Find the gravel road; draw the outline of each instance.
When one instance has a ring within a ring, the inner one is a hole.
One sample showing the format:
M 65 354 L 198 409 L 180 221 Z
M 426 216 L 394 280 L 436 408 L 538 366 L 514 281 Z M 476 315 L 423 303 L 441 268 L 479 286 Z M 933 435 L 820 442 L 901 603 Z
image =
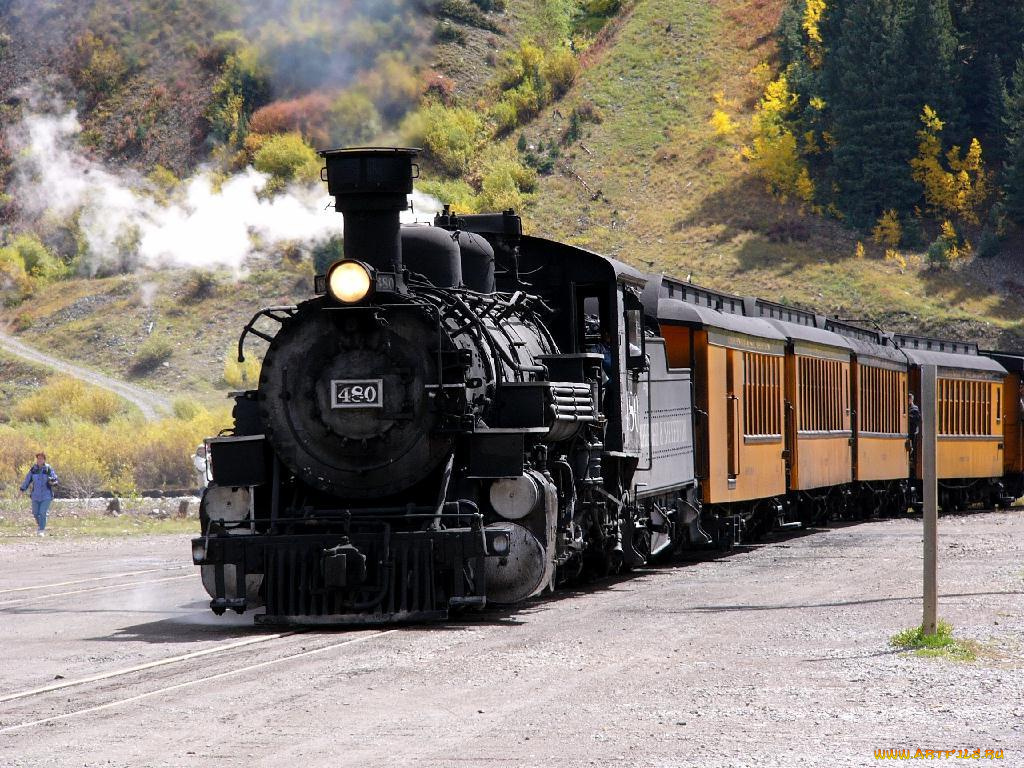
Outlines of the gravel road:
M 1003 749 L 1002 765 L 1024 765 L 1024 511 L 1015 510 L 940 519 L 940 614 L 981 649 L 975 663 L 927 659 L 889 648 L 889 636 L 920 621 L 921 521 L 878 521 L 785 538 L 568 592 L 509 611 L 492 611 L 442 626 L 288 635 L 252 627 L 250 616 L 216 618 L 207 611 L 205 595 L 187 567 L 188 539 L 176 536 L 99 540 L 24 540 L 0 545 L 0 609 L 4 651 L 0 669 L 0 764 L 8 766 L 550 766 L 876 766 L 875 749 Z M 199 652 L 208 654 L 60 690 L 3 701 L 6 695 Z M 79 582 L 30 591 L 23 586 Z
M 145 389 L 141 388 L 51 356 L 7 334 L 0 332 L 0 349 L 27 360 L 47 366 L 57 371 L 114 393 L 128 401 L 140 409 L 145 419 L 152 421 L 171 412 L 171 404 L 169 399 Z

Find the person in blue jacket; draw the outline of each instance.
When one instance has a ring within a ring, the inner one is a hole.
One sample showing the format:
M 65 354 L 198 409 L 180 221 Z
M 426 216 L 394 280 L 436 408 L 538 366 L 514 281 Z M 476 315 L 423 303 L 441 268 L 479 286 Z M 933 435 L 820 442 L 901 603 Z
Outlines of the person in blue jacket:
M 30 496 L 32 503 L 32 512 L 38 526 L 37 536 L 44 536 L 47 519 L 47 513 L 54 496 L 54 489 L 59 481 L 55 471 L 46 461 L 46 454 L 40 451 L 36 456 L 35 464 L 30 468 L 20 488 L 23 493 L 32 485 Z

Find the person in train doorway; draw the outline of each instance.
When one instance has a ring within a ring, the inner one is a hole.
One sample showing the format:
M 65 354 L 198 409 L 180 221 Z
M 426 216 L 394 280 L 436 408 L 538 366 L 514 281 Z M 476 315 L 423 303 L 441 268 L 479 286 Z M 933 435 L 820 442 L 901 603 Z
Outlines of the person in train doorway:
M 44 452 L 37 452 L 35 462 L 29 470 L 19 490 L 26 492 L 31 485 L 30 497 L 32 505 L 32 512 L 38 527 L 37 536 L 45 536 L 48 511 L 54 497 L 54 490 L 59 482 L 58 476 L 50 465 L 46 461 L 46 456 Z
M 920 434 L 922 417 L 920 409 L 917 405 L 913 394 L 908 394 L 908 440 L 911 468 L 915 467 L 917 441 Z
M 615 379 L 614 370 L 614 344 L 609 330 L 602 327 L 600 340 L 597 346 L 597 350 L 602 356 L 602 370 L 606 382 L 611 381 Z

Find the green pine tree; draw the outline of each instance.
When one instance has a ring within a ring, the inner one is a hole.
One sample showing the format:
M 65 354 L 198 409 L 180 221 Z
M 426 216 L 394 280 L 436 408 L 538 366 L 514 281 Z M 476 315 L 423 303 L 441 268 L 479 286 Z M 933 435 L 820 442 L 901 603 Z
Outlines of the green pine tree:
M 1019 226 L 1024 226 L 1024 57 L 1017 60 L 1015 69 L 1007 87 L 1003 119 L 1005 130 L 1005 163 L 1003 185 L 1007 215 Z
M 821 96 L 828 105 L 827 119 L 834 142 L 832 153 L 834 179 L 838 193 L 836 203 L 854 226 L 869 226 L 885 209 L 909 210 L 921 196 L 921 189 L 911 177 L 909 162 L 915 154 L 919 111 L 917 90 L 919 78 L 907 76 L 918 63 L 911 54 L 905 29 L 905 7 L 900 0 L 849 0 L 829 4 L 821 24 L 825 53 L 821 74 Z
M 905 17 L 903 22 L 908 50 L 907 71 L 904 76 L 912 87 L 916 100 L 915 112 L 919 114 L 926 105 L 937 111 L 947 125 L 947 134 L 959 139 L 962 133 L 962 108 L 959 85 L 961 75 L 958 57 L 958 43 L 948 0 L 904 0 L 906 4 L 902 12 Z
M 984 146 L 994 148 L 996 152 L 989 152 L 990 159 L 998 159 L 1002 142 L 1001 105 L 998 97 L 1002 92 L 1006 75 L 1011 72 L 1024 44 L 1024 4 L 1005 0 L 953 0 L 952 6 L 954 22 L 959 33 L 960 43 L 959 55 L 963 62 L 962 90 L 965 114 L 964 127 L 969 135 L 980 138 Z

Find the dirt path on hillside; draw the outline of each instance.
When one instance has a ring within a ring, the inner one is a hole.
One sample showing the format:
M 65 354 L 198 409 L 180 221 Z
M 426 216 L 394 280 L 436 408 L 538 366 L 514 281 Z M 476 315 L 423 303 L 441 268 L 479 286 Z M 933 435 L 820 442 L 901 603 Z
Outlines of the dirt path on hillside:
M 48 355 L 0 331 L 0 349 L 18 357 L 47 366 L 57 371 L 114 393 L 138 407 L 147 420 L 152 421 L 171 412 L 172 406 L 167 398 L 147 390 Z

